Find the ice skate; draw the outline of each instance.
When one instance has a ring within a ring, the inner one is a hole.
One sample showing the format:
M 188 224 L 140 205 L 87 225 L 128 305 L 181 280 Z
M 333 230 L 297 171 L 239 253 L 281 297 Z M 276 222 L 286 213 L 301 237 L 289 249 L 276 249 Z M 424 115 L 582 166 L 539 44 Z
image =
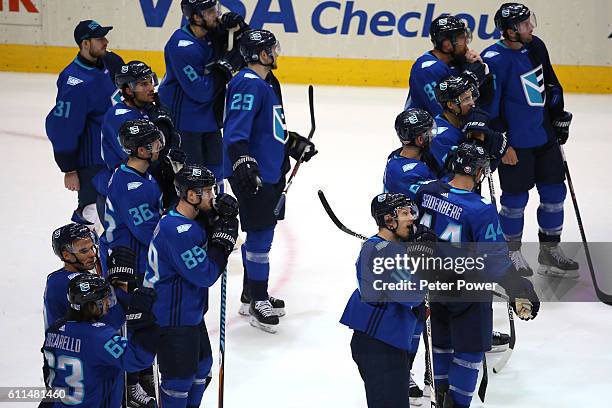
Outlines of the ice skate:
M 255 327 L 270 333 L 276 333 L 276 330 L 279 323 L 279 318 L 273 312 L 272 306 L 269 300 L 263 301 L 251 301 L 250 308 L 250 324 Z
M 578 263 L 566 256 L 562 250 L 558 243 L 541 243 L 538 259 L 540 266 L 538 270 L 539 274 L 544 276 L 561 278 L 576 279 L 580 276 L 578 272 L 579 267 Z

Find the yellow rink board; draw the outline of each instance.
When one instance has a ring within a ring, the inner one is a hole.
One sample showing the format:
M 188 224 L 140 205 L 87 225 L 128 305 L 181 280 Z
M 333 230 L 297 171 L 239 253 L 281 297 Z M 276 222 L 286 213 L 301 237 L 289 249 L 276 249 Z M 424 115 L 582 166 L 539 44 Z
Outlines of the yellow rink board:
M 409 72 L 413 61 L 405 60 L 384 60 L 281 56 L 279 60 L 278 78 L 285 83 L 293 83 L 358 86 L 374 86 L 407 88 Z M 65 47 L 0 44 L 0 71 L 59 73 L 77 54 L 77 48 Z M 612 66 L 603 66 L 555 65 L 555 71 L 565 91 L 580 93 L 612 93 Z M 115 50 L 126 61 L 136 59 L 141 60 L 152 66 L 160 78 L 166 70 L 162 51 Z

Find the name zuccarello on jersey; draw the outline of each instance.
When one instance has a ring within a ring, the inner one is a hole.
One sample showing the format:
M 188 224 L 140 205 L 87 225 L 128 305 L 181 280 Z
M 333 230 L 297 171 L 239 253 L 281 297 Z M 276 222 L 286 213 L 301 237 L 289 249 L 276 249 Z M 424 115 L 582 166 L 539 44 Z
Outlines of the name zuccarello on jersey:
M 77 353 L 80 352 L 81 344 L 81 340 L 68 336 L 57 333 L 50 332 L 46 334 L 45 347 L 54 348 Z

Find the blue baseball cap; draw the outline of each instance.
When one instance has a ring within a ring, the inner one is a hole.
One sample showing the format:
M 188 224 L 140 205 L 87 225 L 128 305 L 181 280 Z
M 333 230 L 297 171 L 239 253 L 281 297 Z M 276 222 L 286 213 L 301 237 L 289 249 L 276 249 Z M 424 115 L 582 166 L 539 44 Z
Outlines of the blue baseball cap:
M 100 38 L 105 36 L 114 27 L 110 26 L 106 27 L 102 26 L 97 22 L 93 20 L 85 20 L 79 22 L 74 31 L 74 38 L 76 43 L 79 44 L 84 40 L 95 38 Z

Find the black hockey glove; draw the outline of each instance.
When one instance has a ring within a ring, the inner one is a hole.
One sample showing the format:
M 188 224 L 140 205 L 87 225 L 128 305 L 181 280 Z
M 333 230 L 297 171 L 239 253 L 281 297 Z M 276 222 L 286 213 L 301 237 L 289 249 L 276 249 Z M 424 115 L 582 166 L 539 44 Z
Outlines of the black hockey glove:
M 262 185 L 260 174 L 257 161 L 253 157 L 247 156 L 240 156 L 234 163 L 232 168 L 233 170 L 233 176 L 236 181 L 236 185 L 238 192 L 247 196 L 252 196 L 257 194 Z
M 562 145 L 566 143 L 569 137 L 569 129 L 573 116 L 570 112 L 564 111 L 562 115 L 556 118 L 552 121 L 552 125 L 555 132 L 555 134 L 560 145 Z
M 237 201 L 234 197 L 226 193 L 222 193 L 213 199 L 212 206 L 216 213 L 220 217 L 237 217 L 239 210 L 239 206 Z
M 486 112 L 479 108 L 473 108 L 468 115 L 462 130 L 468 139 L 473 139 L 480 142 L 478 144 L 484 148 L 493 160 L 500 160 L 507 150 L 509 146 L 507 142 L 507 138 L 501 133 L 496 132 L 490 129 L 488 125 L 489 116 Z
M 433 230 L 421 224 L 416 224 L 412 226 L 412 229 L 408 238 L 409 242 L 437 242 L 438 238 Z
M 169 150 L 167 157 L 166 157 L 173 170 L 174 174 L 177 174 L 182 168 L 186 162 L 187 157 L 185 152 L 178 148 L 174 148 Z
M 222 15 L 220 19 L 221 23 L 221 27 L 226 30 L 229 30 L 238 27 L 242 31 L 248 29 L 248 25 L 245 21 L 244 17 L 239 14 L 235 12 L 230 11 Z
M 318 153 L 315 146 L 311 141 L 295 132 L 289 131 L 288 133 L 290 146 L 289 151 L 290 156 L 297 161 L 302 157 L 302 153 L 304 154 L 302 158 L 303 162 L 308 162 L 312 157 Z
M 216 87 L 220 88 L 229 82 L 232 78 L 234 69 L 229 61 L 223 58 L 221 58 L 206 65 L 205 69 L 205 73 L 213 76 L 215 83 Z
M 156 298 L 155 290 L 151 288 L 136 288 L 131 296 L 129 305 L 126 316 L 126 319 L 128 330 L 137 330 L 148 327 L 155 323 L 155 317 L 152 312 L 152 308 Z
M 237 217 L 219 217 L 213 222 L 212 226 L 211 245 L 218 245 L 223 249 L 226 257 L 232 252 L 238 236 L 238 229 L 239 223 Z
M 533 319 L 537 316 L 540 306 L 539 298 L 531 282 L 525 278 L 518 275 L 515 269 L 512 266 L 511 270 L 499 283 L 506 291 L 509 297 L 509 301 L 516 315 L 522 320 L 529 320 Z
M 107 278 L 111 285 L 115 286 L 122 283 L 128 283 L 128 291 L 131 292 L 135 289 L 136 285 L 135 269 L 136 263 L 136 256 L 133 250 L 127 247 L 122 246 L 114 247 L 111 253 L 107 258 Z
M 474 85 L 478 88 L 484 82 L 485 78 L 488 73 L 488 66 L 480 61 L 474 61 L 476 62 L 468 63 L 466 62 L 463 67 L 464 69 L 464 73 L 471 73 L 476 80 L 476 82 Z

